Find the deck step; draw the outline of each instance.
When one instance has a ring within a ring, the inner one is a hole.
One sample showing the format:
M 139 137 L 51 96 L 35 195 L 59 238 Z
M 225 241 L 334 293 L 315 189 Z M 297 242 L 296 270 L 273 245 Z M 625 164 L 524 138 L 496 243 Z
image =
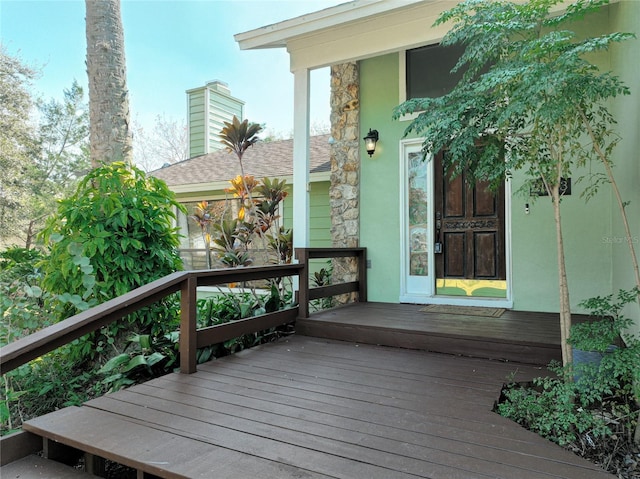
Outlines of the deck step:
M 134 469 L 138 472 L 138 477 L 170 479 L 206 478 L 213 477 L 225 478 L 238 477 L 238 464 L 247 477 L 259 477 L 263 479 L 281 479 L 285 477 L 305 477 L 309 479 L 326 479 L 324 475 L 307 472 L 301 469 L 219 446 L 196 434 L 181 433 L 170 427 L 154 427 L 132 418 L 126 419 L 118 414 L 98 409 L 86 405 L 81 407 L 68 407 L 31 420 L 23 424 L 23 429 L 42 437 Z
M 413 349 L 480 358 L 540 365 L 547 365 L 553 360 L 561 360 L 558 320 L 551 314 L 507 311 L 502 317 L 485 317 L 421 312 L 420 305 L 369 303 L 356 303 L 312 314 L 309 319 L 298 319 L 296 323 L 296 333 L 305 336 L 409 349 Z
M 96 476 L 83 472 L 55 461 L 49 460 L 37 455 L 30 455 L 21 459 L 1 467 L 0 468 L 0 476 L 4 479 L 66 479 L 83 479 L 98 478 Z

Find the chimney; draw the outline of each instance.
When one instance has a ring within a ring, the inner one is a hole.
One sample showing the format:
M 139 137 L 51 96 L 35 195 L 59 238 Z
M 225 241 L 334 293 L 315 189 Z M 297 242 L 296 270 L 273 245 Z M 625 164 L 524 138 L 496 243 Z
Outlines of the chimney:
M 235 115 L 241 120 L 244 120 L 244 102 L 232 96 L 228 84 L 219 80 L 206 82 L 205 86 L 187 90 L 187 119 L 189 148 L 188 146 L 189 158 L 198 156 L 225 148 L 219 140 L 219 134 L 224 126 L 224 122 L 230 122 Z

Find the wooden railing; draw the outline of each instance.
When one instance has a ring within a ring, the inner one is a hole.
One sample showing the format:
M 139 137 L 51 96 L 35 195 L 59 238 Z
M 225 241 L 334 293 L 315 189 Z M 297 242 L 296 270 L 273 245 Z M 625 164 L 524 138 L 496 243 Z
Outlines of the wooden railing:
M 20 366 L 76 339 L 110 324 L 177 291 L 181 291 L 180 350 L 180 370 L 184 373 L 196 372 L 196 352 L 198 348 L 219 343 L 246 334 L 293 322 L 298 317 L 308 317 L 308 302 L 314 299 L 355 291 L 359 291 L 359 301 L 366 301 L 366 253 L 363 248 L 341 249 L 319 248 L 296 249 L 297 264 L 211 270 L 177 272 L 138 288 L 16 341 L 0 349 L 0 375 Z M 275 312 L 197 330 L 197 287 L 208 286 L 292 276 L 299 276 L 298 306 Z M 309 273 L 308 260 L 312 258 L 332 258 L 337 257 L 358 257 L 360 280 L 342 284 L 309 289 Z
M 300 318 L 309 318 L 309 302 L 318 299 L 354 292 L 358 292 L 358 302 L 367 302 L 366 253 L 366 248 L 302 248 L 296 250 L 296 258 L 300 264 L 308 265 L 310 259 L 346 258 L 352 257 L 357 259 L 357 280 L 349 282 L 317 287 L 313 288 L 309 288 L 309 276 L 310 272 L 308 267 L 301 271 L 300 276 L 300 284 L 298 300 L 300 310 L 299 315 Z

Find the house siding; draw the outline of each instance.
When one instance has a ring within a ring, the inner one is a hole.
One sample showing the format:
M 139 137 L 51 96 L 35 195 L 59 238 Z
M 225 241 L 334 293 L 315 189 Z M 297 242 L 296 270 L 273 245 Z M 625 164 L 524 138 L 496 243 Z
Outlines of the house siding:
M 331 224 L 329 200 L 329 181 L 323 181 L 321 182 L 312 182 L 310 192 L 310 247 L 327 247 L 331 246 L 331 237 L 330 230 Z M 285 200 L 283 219 L 285 228 L 292 228 L 293 222 L 293 191 L 289 191 L 291 192 Z
M 188 114 L 189 136 L 189 158 L 201 155 L 205 153 L 205 99 L 204 90 L 190 94 L 188 98 Z

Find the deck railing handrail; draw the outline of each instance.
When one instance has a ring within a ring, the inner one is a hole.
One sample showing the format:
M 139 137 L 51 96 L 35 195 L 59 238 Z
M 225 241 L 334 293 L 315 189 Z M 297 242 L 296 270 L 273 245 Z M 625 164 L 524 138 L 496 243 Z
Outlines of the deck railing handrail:
M 180 371 L 186 373 L 196 372 L 196 349 L 212 344 L 216 344 L 251 332 L 255 332 L 295 321 L 297 317 L 308 318 L 310 300 L 355 291 L 359 293 L 359 301 L 366 301 L 366 250 L 362 248 L 300 248 L 295 251 L 298 264 L 291 264 L 176 272 L 133 290 L 13 342 L 0 349 L 0 374 L 4 374 L 20 366 L 76 339 L 110 324 L 177 291 L 181 291 L 180 346 Z M 196 324 L 197 314 L 197 287 L 275 278 L 299 275 L 298 306 L 275 312 L 222 324 L 198 330 Z M 308 261 L 313 258 L 334 258 L 339 257 L 356 257 L 358 261 L 358 281 L 310 289 Z
M 93 332 L 118 320 L 125 316 L 181 290 L 180 350 L 181 354 L 181 372 L 195 372 L 195 349 L 183 349 L 192 344 L 204 344 L 204 339 L 197 339 L 201 333 L 204 337 L 213 337 L 207 329 L 196 331 L 196 287 L 298 275 L 305 265 L 301 264 L 277 265 L 209 270 L 176 272 L 128 292 L 15 341 L 0 349 L 0 374 L 3 374 L 89 333 Z M 277 312 L 264 315 L 273 319 L 281 319 Z M 295 312 L 289 313 L 287 317 L 295 319 Z M 260 327 L 258 319 L 255 326 Z M 218 326 L 225 326 L 231 323 L 226 323 Z M 224 332 L 218 335 L 224 338 Z
M 358 302 L 367 302 L 367 279 L 366 275 L 367 271 L 366 248 L 362 247 L 342 248 L 319 248 L 300 248 L 295 250 L 295 254 L 296 258 L 300 264 L 308 265 L 310 259 L 355 258 L 357 262 L 357 278 L 355 281 L 311 288 L 309 286 L 309 269 L 307 266 L 300 274 L 300 286 L 298 295 L 299 311 L 299 318 L 309 318 L 309 302 L 313 300 L 347 293 L 354 292 L 358 292 Z

